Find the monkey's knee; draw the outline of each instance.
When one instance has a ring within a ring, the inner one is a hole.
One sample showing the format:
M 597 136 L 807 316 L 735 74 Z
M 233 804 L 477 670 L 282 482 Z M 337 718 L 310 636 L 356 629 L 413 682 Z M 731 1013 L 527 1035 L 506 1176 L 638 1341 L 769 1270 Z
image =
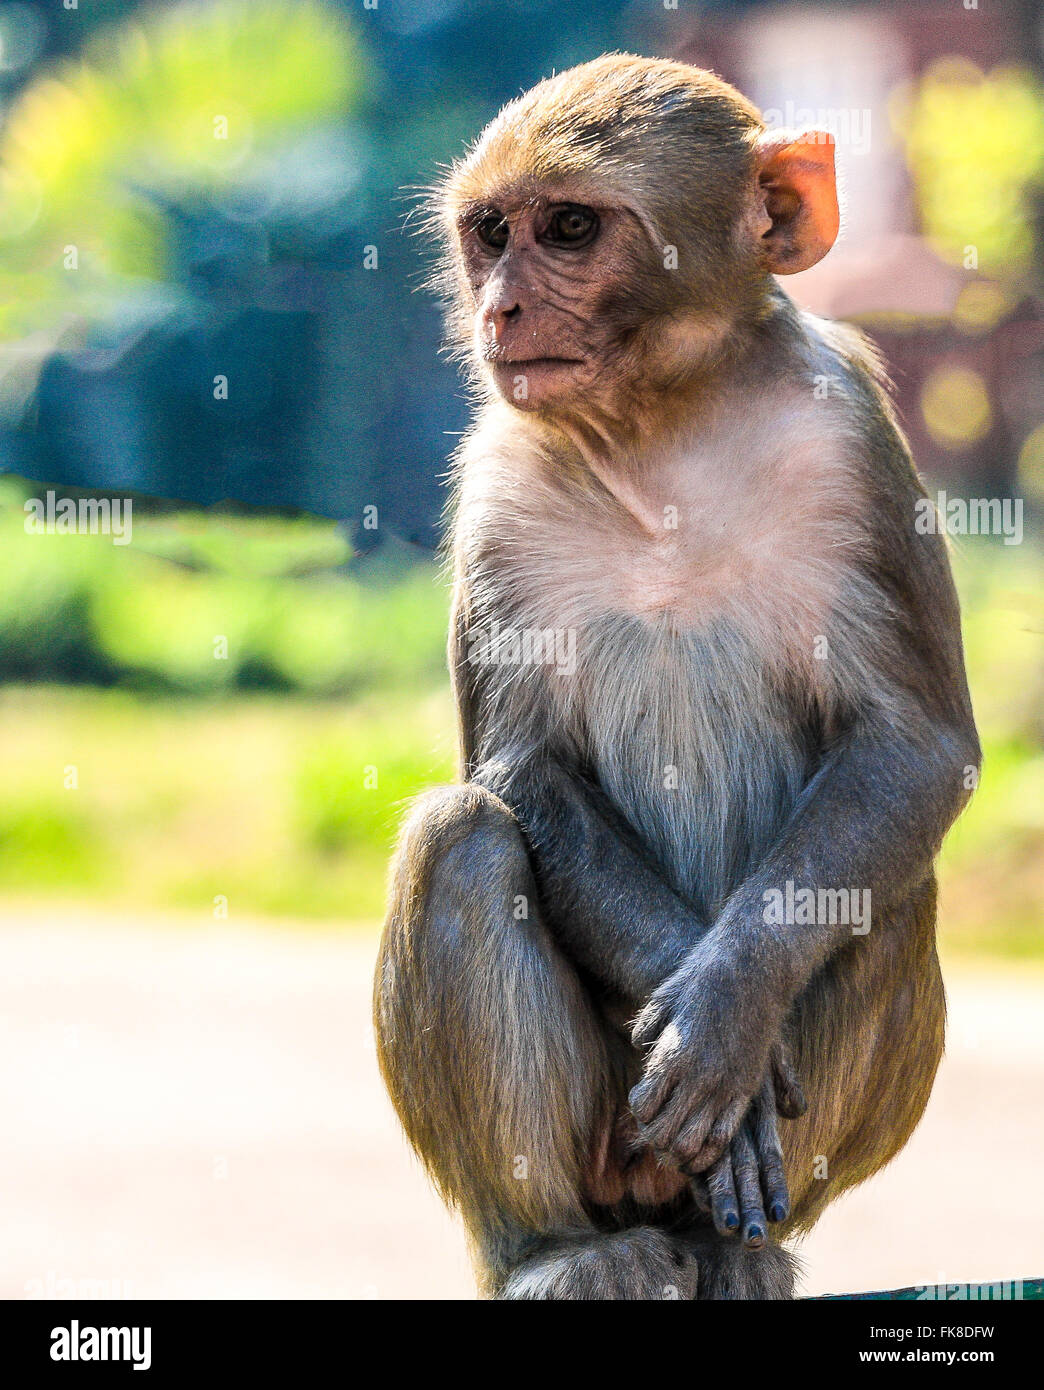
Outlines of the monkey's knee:
M 376 985 L 377 1026 L 386 1021 L 384 1005 L 428 1012 L 432 1006 L 444 1009 L 450 995 L 482 997 L 474 983 L 512 973 L 517 956 L 538 953 L 545 947 L 538 931 L 524 933 L 518 929 L 536 918 L 535 888 L 521 831 L 511 810 L 493 794 L 471 784 L 434 788 L 416 799 L 403 825 L 392 865 L 388 906 Z
M 607 1060 L 604 1036 L 581 984 L 540 920 L 526 847 L 514 816 L 502 802 L 481 788 L 465 786 L 429 792 L 414 806 L 400 840 L 376 982 L 375 1016 L 381 1072 L 408 1135 L 447 1198 L 461 1207 L 480 1245 L 501 1242 L 495 1231 L 507 1228 L 537 1233 L 585 1224 L 578 1179 L 606 1091 Z
M 489 1011 L 498 1005 L 490 990 L 497 977 L 510 973 L 510 956 L 526 944 L 511 941 L 508 929 L 513 891 L 525 882 L 528 868 L 519 829 L 510 811 L 493 795 L 471 784 L 431 789 L 416 800 L 402 827 L 392 867 L 388 907 L 375 981 L 375 1018 L 380 1062 L 394 1100 L 403 1069 L 437 1072 L 452 1046 L 464 1045 L 467 1056 L 479 1046 L 494 1045 L 495 1020 Z M 490 951 L 490 937 L 501 937 L 501 951 Z
M 513 913 L 525 913 L 529 903 L 513 904 L 514 890 L 529 882 L 530 874 L 527 856 L 518 823 L 509 808 L 493 794 L 473 784 L 435 788 L 417 799 L 403 825 L 392 866 L 388 924 L 391 929 L 417 926 L 423 921 L 457 939 L 459 925 L 466 922 L 470 928 L 494 927 L 511 921 Z

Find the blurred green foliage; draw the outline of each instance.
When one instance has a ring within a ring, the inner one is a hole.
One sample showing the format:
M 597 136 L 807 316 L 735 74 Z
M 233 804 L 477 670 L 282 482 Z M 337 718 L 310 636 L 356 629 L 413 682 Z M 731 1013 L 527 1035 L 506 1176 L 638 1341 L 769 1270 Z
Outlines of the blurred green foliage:
M 435 564 L 398 561 L 393 551 L 367 558 L 359 574 L 349 573 L 350 549 L 335 524 L 309 517 L 139 510 L 132 512 L 132 545 L 118 545 L 107 535 L 27 533 L 24 499 L 43 494 L 35 484 L 0 478 L 0 678 L 6 681 L 0 748 L 6 791 L 0 810 L 0 888 L 11 894 L 53 894 L 209 911 L 220 895 L 242 911 L 351 918 L 379 915 L 385 862 L 402 803 L 420 786 L 451 773 L 453 735 L 445 688 L 446 584 Z
M 1026 67 L 999 67 L 986 75 L 968 59 L 951 55 L 934 63 L 913 89 L 897 94 L 894 103 L 894 125 L 905 145 L 915 180 L 916 194 L 926 236 L 942 256 L 962 265 L 971 247 L 976 254 L 975 266 L 986 273 L 1016 280 L 1029 272 L 1035 252 L 1032 199 L 1044 180 L 1044 91 L 1037 76 Z
M 0 690 L 0 754 L 5 770 L 0 819 L 0 889 L 9 900 L 50 898 L 110 903 L 139 912 L 175 907 L 204 922 L 223 898 L 233 919 L 251 914 L 371 922 L 380 917 L 388 852 L 406 799 L 425 785 L 451 778 L 454 753 L 451 706 L 443 683 L 426 694 L 363 696 L 350 703 L 247 693 L 228 699 L 153 699 L 115 688 L 10 685 Z M 439 589 L 428 593 L 434 618 L 444 617 Z
M 189 196 L 218 195 L 230 206 L 239 198 L 256 217 L 258 196 L 272 202 L 271 166 L 280 165 L 287 199 L 308 184 L 308 144 L 341 117 L 359 90 L 359 56 L 346 21 L 327 6 L 304 0 L 241 0 L 237 3 L 144 10 L 118 29 L 105 29 L 88 42 L 81 61 L 68 63 L 29 85 L 7 115 L 0 144 L 0 335 L 42 329 L 52 316 L 90 315 L 129 292 L 131 280 L 162 281 L 168 257 L 167 207 Z M 66 260 L 68 247 L 77 252 L 74 266 Z
M 188 514 L 133 515 L 133 545 L 120 546 L 104 535 L 26 534 L 23 499 L 42 494 L 34 485 L 9 477 L 0 479 L 0 675 L 9 679 L 88 679 L 153 691 L 201 695 L 239 688 L 269 687 L 316 695 L 353 694 L 418 678 L 436 680 L 444 667 L 445 634 L 441 610 L 430 602 L 435 570 L 431 563 L 409 565 L 389 575 L 388 562 L 373 561 L 373 581 L 345 583 L 333 567 L 347 562 L 349 549 L 335 524 L 317 519 Z
M 965 648 L 974 706 L 985 755 L 980 789 L 945 841 L 940 862 L 944 939 L 963 948 L 1044 957 L 1044 713 L 1044 557 L 1029 539 L 1022 547 L 965 542 L 956 542 L 952 561 L 962 598 Z

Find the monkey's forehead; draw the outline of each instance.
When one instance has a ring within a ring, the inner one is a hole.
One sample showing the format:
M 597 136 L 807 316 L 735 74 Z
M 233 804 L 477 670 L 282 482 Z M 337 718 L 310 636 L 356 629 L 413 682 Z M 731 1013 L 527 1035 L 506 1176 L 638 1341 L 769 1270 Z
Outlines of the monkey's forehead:
M 650 170 L 670 168 L 723 148 L 745 146 L 762 127 L 758 111 L 734 89 L 710 73 L 683 63 L 624 55 L 609 55 L 551 77 L 507 105 L 484 131 L 468 156 L 455 167 L 444 190 L 454 205 L 512 194 L 524 201 L 548 185 L 574 186 L 573 197 L 615 185 L 628 187 Z

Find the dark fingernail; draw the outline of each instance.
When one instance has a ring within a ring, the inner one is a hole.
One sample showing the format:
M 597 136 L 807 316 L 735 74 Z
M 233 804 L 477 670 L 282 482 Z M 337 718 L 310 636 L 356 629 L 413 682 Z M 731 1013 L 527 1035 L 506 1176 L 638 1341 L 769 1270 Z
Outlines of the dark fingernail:
M 771 1220 L 775 1223 L 779 1223 L 785 1219 L 787 1215 L 787 1209 L 785 1205 L 779 1202 L 772 1203 L 769 1215 Z
M 735 1230 L 739 1225 L 739 1217 L 737 1213 L 730 1211 L 724 1215 L 724 1225 L 729 1230 Z
M 760 1248 L 764 1241 L 764 1233 L 759 1226 L 754 1225 L 749 1228 L 746 1243 L 752 1248 Z

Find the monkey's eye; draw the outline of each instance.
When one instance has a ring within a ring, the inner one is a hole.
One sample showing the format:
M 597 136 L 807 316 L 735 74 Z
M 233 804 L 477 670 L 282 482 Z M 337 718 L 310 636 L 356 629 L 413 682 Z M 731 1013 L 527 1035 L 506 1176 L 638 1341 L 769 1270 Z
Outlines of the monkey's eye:
M 541 239 L 553 245 L 576 248 L 589 244 L 597 234 L 599 226 L 599 218 L 592 208 L 579 205 L 565 205 L 552 210 Z
M 507 221 L 502 215 L 496 212 L 492 212 L 482 217 L 475 225 L 475 233 L 481 243 L 491 250 L 500 252 L 507 245 L 510 231 Z

